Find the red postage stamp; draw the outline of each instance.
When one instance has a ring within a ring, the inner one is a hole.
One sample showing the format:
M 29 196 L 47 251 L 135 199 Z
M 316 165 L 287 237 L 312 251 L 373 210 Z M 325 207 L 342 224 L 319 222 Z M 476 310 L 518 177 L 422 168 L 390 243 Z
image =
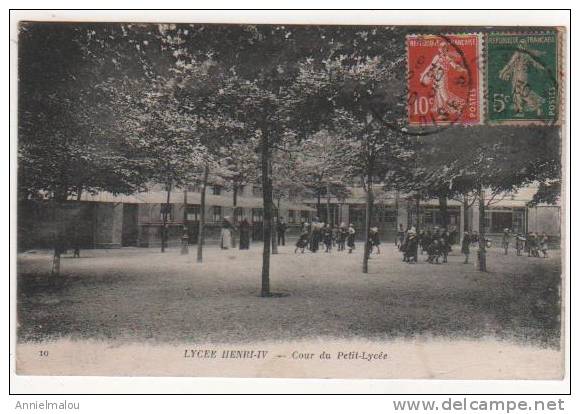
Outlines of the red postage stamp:
M 480 59 L 481 51 L 481 38 L 479 34 L 451 34 L 447 35 L 407 35 L 408 91 L 408 121 L 410 125 L 419 126 L 448 125 L 452 124 L 467 125 L 481 124 L 482 120 Z

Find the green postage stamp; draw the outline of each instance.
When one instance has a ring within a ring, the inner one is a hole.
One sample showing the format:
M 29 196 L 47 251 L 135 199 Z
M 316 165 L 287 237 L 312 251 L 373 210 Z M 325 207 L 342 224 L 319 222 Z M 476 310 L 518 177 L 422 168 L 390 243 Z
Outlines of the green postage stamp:
M 486 37 L 487 58 L 486 83 L 486 109 L 488 122 L 492 124 L 559 124 L 561 120 L 560 107 L 561 96 L 560 40 L 560 35 L 558 31 L 535 33 L 489 33 Z

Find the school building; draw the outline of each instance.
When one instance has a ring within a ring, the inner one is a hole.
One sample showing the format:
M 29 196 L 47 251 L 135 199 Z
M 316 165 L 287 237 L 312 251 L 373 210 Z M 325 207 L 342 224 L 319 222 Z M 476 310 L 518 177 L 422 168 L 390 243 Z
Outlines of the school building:
M 50 248 L 53 244 L 57 226 L 70 244 L 75 242 L 82 248 L 115 248 L 127 246 L 152 247 L 160 245 L 165 210 L 167 214 L 168 245 L 173 246 L 181 243 L 185 225 L 190 245 L 197 242 L 201 200 L 200 187 L 196 185 L 188 187 L 186 194 L 180 189 L 171 190 L 166 211 L 167 193 L 162 187 L 152 187 L 150 191 L 127 196 L 107 193 L 83 194 L 80 201 L 68 201 L 55 210 L 50 202 L 26 200 L 19 201 L 18 224 L 19 249 Z M 486 209 L 485 226 L 489 238 L 499 238 L 505 227 L 514 232 L 528 232 L 547 233 L 554 242 L 560 240 L 560 205 L 527 206 L 537 188 L 529 187 L 491 202 Z M 299 233 L 302 222 L 311 220 L 317 215 L 321 221 L 336 225 L 353 223 L 359 240 L 363 238 L 366 213 L 364 189 L 353 187 L 348 198 L 342 199 L 322 197 L 319 205 L 315 199 L 274 201 L 276 213 L 288 223 L 287 235 L 291 239 Z M 244 218 L 251 224 L 252 240 L 262 240 L 263 206 L 260 187 L 248 185 L 239 188 L 234 201 L 234 193 L 218 185 L 210 185 L 206 192 L 205 220 L 206 224 L 205 239 L 208 244 L 217 243 L 224 218 L 229 217 L 237 224 Z M 372 225 L 378 227 L 382 241 L 394 241 L 399 223 L 405 227 L 418 224 L 420 228 L 441 226 L 442 218 L 438 200 L 422 200 L 418 203 L 412 196 L 376 190 Z M 447 200 L 448 222 L 450 230 L 460 233 L 463 228 L 476 232 L 479 227 L 479 213 L 476 203 L 466 209 L 461 201 Z
M 541 204 L 534 207 L 527 206 L 538 189 L 531 186 L 520 189 L 516 192 L 494 198 L 486 194 L 486 212 L 484 222 L 487 238 L 499 240 L 505 228 L 515 233 L 525 233 L 530 232 L 545 233 L 558 243 L 560 236 L 561 210 L 560 205 Z M 382 240 L 394 241 L 400 223 L 405 228 L 418 225 L 422 229 L 433 228 L 444 224 L 438 199 L 417 201 L 413 196 L 398 193 L 378 190 L 375 194 L 374 211 L 372 225 L 378 227 Z M 349 197 L 343 200 L 322 198 L 319 214 L 321 221 L 335 225 L 353 223 L 358 235 L 362 235 L 366 218 L 365 191 L 359 187 L 353 187 Z M 473 231 L 479 231 L 479 213 L 477 201 L 468 200 L 467 209 L 462 201 L 447 199 L 448 228 L 461 233 L 462 229 Z M 307 200 L 309 206 L 318 206 L 314 200 Z

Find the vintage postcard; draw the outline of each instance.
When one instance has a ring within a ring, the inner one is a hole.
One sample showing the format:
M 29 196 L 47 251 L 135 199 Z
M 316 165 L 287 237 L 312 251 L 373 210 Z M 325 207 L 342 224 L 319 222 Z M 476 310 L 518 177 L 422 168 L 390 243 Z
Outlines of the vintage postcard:
M 18 23 L 17 100 L 17 256 L 15 308 L 15 363 L 18 376 L 138 376 L 510 380 L 560 380 L 565 376 L 566 308 L 564 193 L 565 86 L 568 81 L 564 63 L 565 27 L 533 27 L 361 25 L 225 24 L 199 22 L 45 21 L 23 19 Z

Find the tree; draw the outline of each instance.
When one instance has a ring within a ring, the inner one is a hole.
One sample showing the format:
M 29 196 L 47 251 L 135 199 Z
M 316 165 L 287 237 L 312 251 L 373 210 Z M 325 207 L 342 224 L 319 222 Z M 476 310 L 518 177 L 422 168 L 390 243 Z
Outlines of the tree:
M 328 131 L 322 130 L 312 135 L 312 137 L 306 139 L 301 143 L 298 168 L 300 175 L 305 187 L 316 197 L 317 203 L 316 205 L 318 218 L 322 216 L 321 198 L 325 194 L 327 202 L 326 221 L 330 223 L 329 204 L 329 200 L 331 196 L 339 197 L 345 197 L 348 192 L 345 182 L 346 172 L 345 159 L 341 159 L 341 146 L 345 145 L 344 138 L 335 136 Z
M 80 198 L 81 191 L 92 192 L 105 191 L 128 194 L 143 187 L 146 178 L 143 173 L 144 167 L 139 160 L 134 159 L 125 137 L 109 127 L 113 114 L 104 95 L 97 87 L 102 75 L 110 74 L 114 67 L 110 61 L 98 60 L 87 54 L 85 48 L 87 34 L 90 30 L 85 27 L 36 23 L 21 24 L 19 39 L 21 45 L 19 59 L 19 175 L 18 186 L 20 198 L 48 200 L 52 206 L 55 224 L 53 274 L 60 274 L 60 256 L 65 247 L 63 217 L 60 210 L 70 197 Z
M 478 203 L 480 244 L 478 257 L 480 270 L 486 271 L 485 232 L 484 220 L 486 207 L 494 203 L 505 194 L 512 192 L 523 186 L 540 182 L 540 192 L 543 185 L 555 182 L 559 179 L 561 166 L 560 160 L 559 132 L 556 128 L 542 127 L 531 127 L 524 129 L 518 127 L 500 126 L 489 127 L 481 126 L 467 128 L 457 127 L 441 131 L 438 136 L 422 143 L 417 152 L 418 164 L 422 166 L 421 171 L 410 183 L 425 188 L 442 189 L 449 196 L 462 196 L 466 204 Z M 436 191 L 430 194 L 441 194 Z
M 301 75 L 297 83 L 307 94 L 305 101 L 309 105 L 317 105 L 328 112 L 328 124 L 335 135 L 342 134 L 347 140 L 347 148 L 340 156 L 348 166 L 348 174 L 362 183 L 367 195 L 366 200 L 365 246 L 363 258 L 363 273 L 367 273 L 369 252 L 367 240 L 370 232 L 374 201 L 373 184 L 385 178 L 388 171 L 399 163 L 399 159 L 405 155 L 405 137 L 398 129 L 384 122 L 385 117 L 391 119 L 397 125 L 401 124 L 404 116 L 400 103 L 403 96 L 403 52 L 396 42 L 398 34 L 389 29 L 380 29 L 374 28 L 370 30 L 360 30 L 339 32 L 340 43 L 336 50 L 331 50 L 330 58 L 320 62 L 307 62 L 301 66 Z

